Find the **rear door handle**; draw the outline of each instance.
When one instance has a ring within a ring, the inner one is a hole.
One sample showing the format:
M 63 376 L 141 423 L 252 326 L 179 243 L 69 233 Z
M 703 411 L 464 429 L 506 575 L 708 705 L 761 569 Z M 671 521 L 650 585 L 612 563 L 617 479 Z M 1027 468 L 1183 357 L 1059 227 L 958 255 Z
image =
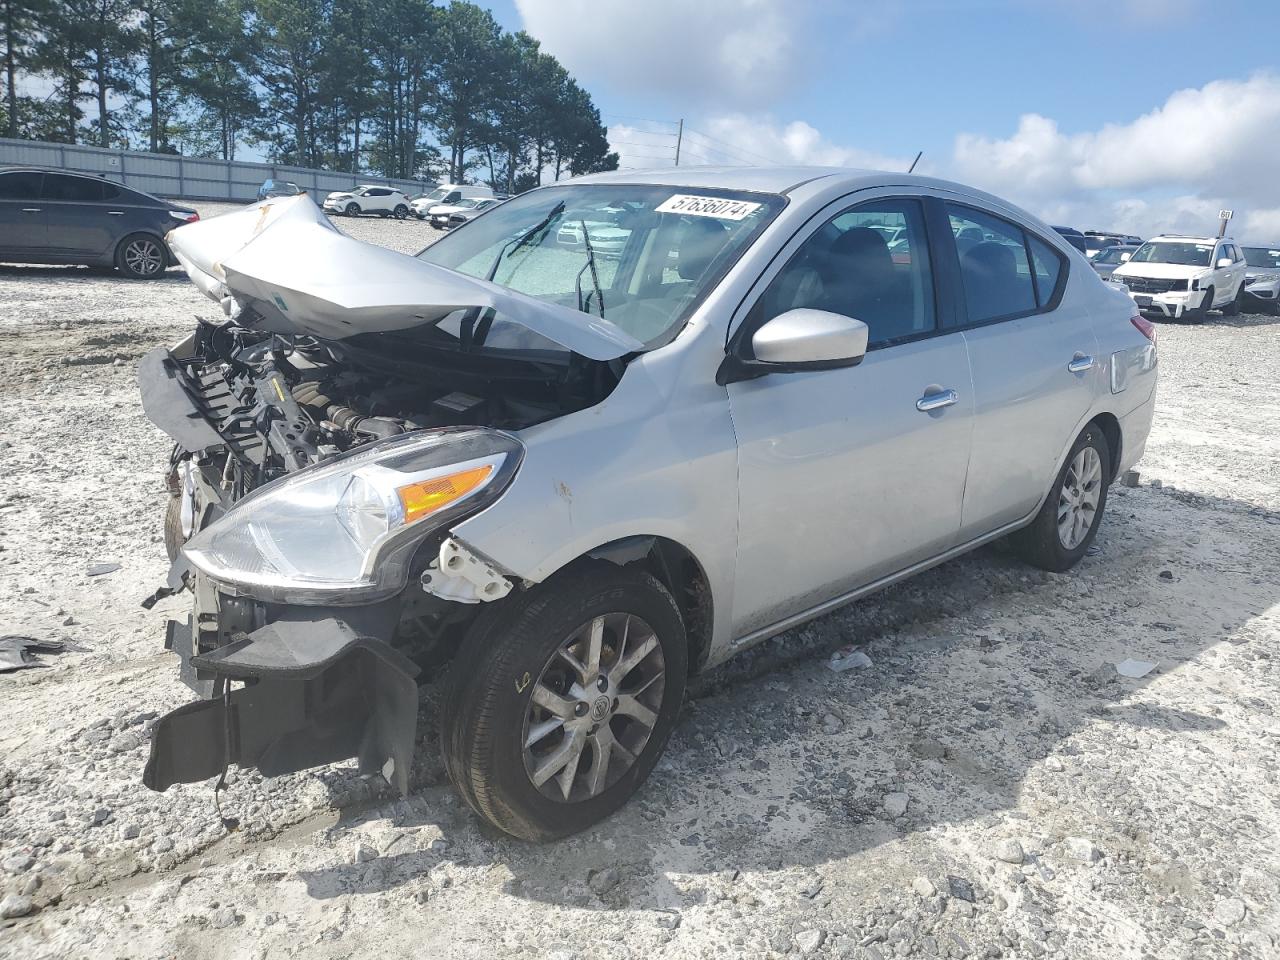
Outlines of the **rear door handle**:
M 1074 358 L 1068 363 L 1067 368 L 1071 373 L 1080 373 L 1090 370 L 1094 364 L 1094 358 L 1088 355 L 1076 354 Z
M 923 412 L 928 412 L 952 405 L 958 402 L 958 394 L 953 388 L 938 392 L 924 395 L 916 401 L 916 410 Z
M 115 216 L 123 216 L 125 211 L 111 210 L 113 211 L 108 211 L 108 215 Z
M 42 212 L 40 208 L 22 208 L 22 212 L 29 213 L 33 213 Z

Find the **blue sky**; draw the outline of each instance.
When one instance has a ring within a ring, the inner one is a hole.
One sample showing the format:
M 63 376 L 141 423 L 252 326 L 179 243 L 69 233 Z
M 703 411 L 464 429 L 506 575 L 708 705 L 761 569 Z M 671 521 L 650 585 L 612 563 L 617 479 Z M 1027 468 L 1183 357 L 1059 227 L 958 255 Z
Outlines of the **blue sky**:
M 1224 203 L 1242 209 L 1237 225 L 1280 233 L 1280 0 L 1240 0 L 1228 4 L 1175 0 L 1112 0 L 1105 4 L 1067 0 L 695 0 L 499 0 L 491 5 L 504 27 L 528 30 L 561 59 L 596 99 L 627 166 L 656 165 L 669 148 L 668 127 L 625 118 L 685 119 L 695 136 L 686 143 L 686 161 L 738 158 L 885 166 L 908 162 L 918 148 L 926 151 L 920 170 L 983 185 L 1053 219 L 1086 220 L 1079 225 L 1143 230 L 1191 228 Z

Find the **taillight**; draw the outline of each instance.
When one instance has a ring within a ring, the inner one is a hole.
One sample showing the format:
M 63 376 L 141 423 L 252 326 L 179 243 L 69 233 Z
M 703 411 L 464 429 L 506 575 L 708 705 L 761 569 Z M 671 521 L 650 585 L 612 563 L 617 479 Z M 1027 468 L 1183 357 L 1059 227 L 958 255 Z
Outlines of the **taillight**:
M 199 212 L 191 212 L 176 210 L 170 210 L 169 213 L 171 217 L 184 223 L 192 223 L 197 222 L 200 218 Z
M 1138 314 L 1134 314 L 1130 319 L 1131 324 L 1144 336 L 1154 344 L 1157 338 L 1155 325 L 1150 321 Z

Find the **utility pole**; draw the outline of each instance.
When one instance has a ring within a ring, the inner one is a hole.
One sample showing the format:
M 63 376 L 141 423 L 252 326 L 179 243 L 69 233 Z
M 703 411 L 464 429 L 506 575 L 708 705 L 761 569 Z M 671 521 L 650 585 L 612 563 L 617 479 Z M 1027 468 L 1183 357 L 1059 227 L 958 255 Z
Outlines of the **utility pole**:
M 682 141 L 683 125 L 683 118 L 680 118 L 678 122 L 678 127 L 675 150 L 675 161 L 674 165 L 678 167 L 680 158 L 680 153 Z

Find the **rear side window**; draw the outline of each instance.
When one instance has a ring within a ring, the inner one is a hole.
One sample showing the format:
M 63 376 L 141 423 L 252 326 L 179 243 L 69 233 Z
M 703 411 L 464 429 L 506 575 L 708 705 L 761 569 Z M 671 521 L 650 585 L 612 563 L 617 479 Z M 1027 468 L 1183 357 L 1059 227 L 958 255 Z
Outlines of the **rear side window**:
M 42 172 L 14 172 L 0 175 L 0 199 L 27 200 L 36 200 L 40 195 Z
M 73 202 L 101 202 L 103 198 L 103 186 L 101 181 L 88 178 L 49 173 L 44 178 L 42 198 L 46 200 Z
M 947 210 L 958 253 L 968 322 L 974 324 L 1030 313 L 1037 309 L 1036 290 L 1027 256 L 1026 237 L 1021 228 L 1001 219 L 973 209 L 947 204 Z

